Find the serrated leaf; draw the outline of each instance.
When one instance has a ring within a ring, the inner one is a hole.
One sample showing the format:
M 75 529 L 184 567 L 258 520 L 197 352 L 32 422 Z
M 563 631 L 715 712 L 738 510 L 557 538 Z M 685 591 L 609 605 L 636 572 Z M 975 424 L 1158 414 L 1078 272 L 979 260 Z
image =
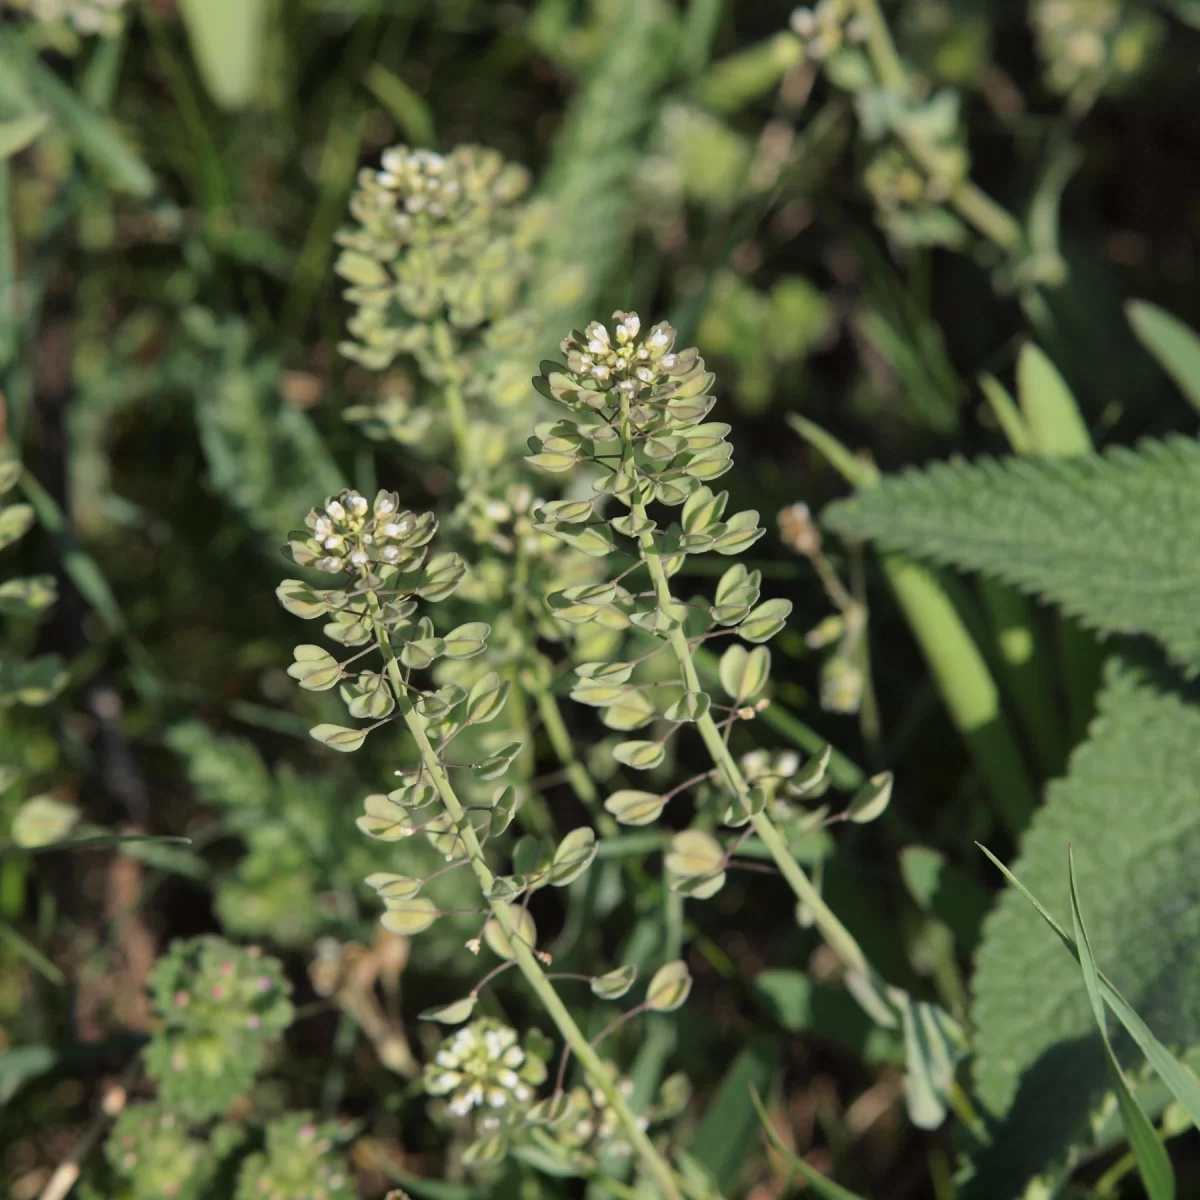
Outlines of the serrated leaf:
M 879 485 L 829 507 L 822 516 L 826 524 L 847 539 L 879 541 L 880 546 L 967 570 L 979 570 L 1053 602 L 1101 633 L 1146 633 L 1158 639 L 1193 672 L 1200 668 L 1200 627 L 1193 602 L 1200 580 L 1200 522 L 1180 518 L 1200 508 L 1200 442 L 1177 437 L 1162 442 L 1144 441 L 1134 450 L 1118 446 L 1101 455 L 1043 459 L 983 459 L 973 465 L 941 464 L 882 480 Z
M 854 823 L 865 824 L 873 821 L 883 814 L 889 804 L 893 787 L 893 776 L 891 772 L 883 772 L 872 777 L 855 793 L 845 812 L 846 818 Z
M 308 731 L 311 737 L 332 749 L 344 752 L 352 752 L 358 750 L 364 743 L 367 731 L 353 729 L 332 724 L 319 724 Z
M 593 993 L 602 999 L 609 1000 L 619 999 L 627 993 L 637 978 L 637 967 L 631 964 L 617 968 L 602 975 L 591 978 L 590 987 Z
M 477 997 L 473 994 L 443 1006 L 427 1009 L 419 1014 L 420 1019 L 451 1025 L 461 1024 L 470 1017 L 476 1005 Z
M 635 770 L 648 770 L 659 766 L 665 758 L 665 750 L 661 744 L 653 741 L 627 741 L 618 744 L 613 750 L 613 757 L 619 762 Z
M 1164 1045 L 1189 1048 L 1200 1044 L 1200 1000 L 1180 964 L 1193 961 L 1200 934 L 1200 886 L 1193 866 L 1200 851 L 1200 808 L 1196 803 L 1196 781 L 1200 776 L 1200 712 L 1168 679 L 1119 660 L 1110 665 L 1089 738 L 1073 755 L 1066 778 L 1049 784 L 1045 803 L 1024 835 L 1012 874 L 1069 928 L 1070 897 L 1062 859 L 1069 842 L 1076 848 L 1079 885 L 1088 897 L 1088 931 L 1095 961 Z M 1009 888 L 985 923 L 974 981 L 975 1074 L 977 1095 L 995 1124 L 992 1148 L 976 1164 L 996 1188 L 1018 1195 L 1029 1179 L 1061 1163 L 1068 1145 L 1088 1143 L 1091 1112 L 1107 1090 L 1106 1069 L 1079 969 L 1019 892 Z
M 572 831 L 559 844 L 555 851 L 546 880 L 553 886 L 565 886 L 573 881 L 586 870 L 595 857 L 597 850 L 595 834 L 591 828 L 585 826 Z
M 412 936 L 429 928 L 438 918 L 440 914 L 433 901 L 425 897 L 418 896 L 409 898 L 386 899 L 387 908 L 380 918 L 380 923 L 391 932 L 406 936 Z
M 620 823 L 630 825 L 646 825 L 656 820 L 662 812 L 666 802 L 661 795 L 638 790 L 624 789 L 611 794 L 606 800 L 604 806 Z
M 692 980 L 686 964 L 680 959 L 666 964 L 655 973 L 648 985 L 645 1004 L 648 1009 L 663 1013 L 675 1011 L 684 1004 L 691 990 Z

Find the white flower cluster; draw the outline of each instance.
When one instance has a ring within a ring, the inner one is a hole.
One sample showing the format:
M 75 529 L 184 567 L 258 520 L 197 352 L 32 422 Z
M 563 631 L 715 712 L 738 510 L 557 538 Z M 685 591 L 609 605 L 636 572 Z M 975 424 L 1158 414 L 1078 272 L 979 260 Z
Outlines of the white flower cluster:
M 627 1156 L 632 1153 L 632 1148 L 626 1139 L 615 1110 L 601 1089 L 594 1088 L 589 1092 L 580 1086 L 570 1093 L 571 1107 L 581 1111 L 581 1115 L 559 1134 L 564 1143 L 596 1152 Z M 626 1102 L 632 1101 L 635 1090 L 634 1081 L 626 1076 L 616 1080 L 616 1087 Z M 639 1128 L 644 1131 L 650 1126 L 649 1118 L 639 1114 L 635 1119 Z
M 379 171 L 364 170 L 359 177 L 359 187 L 351 201 L 351 211 L 367 233 L 380 240 L 382 257 L 390 257 L 398 247 L 422 238 L 422 232 L 435 236 L 434 229 L 470 225 L 518 199 L 528 189 L 529 175 L 522 167 L 506 163 L 498 151 L 472 146 L 458 147 L 448 155 L 399 145 L 384 151 Z
M 425 1088 L 430 1095 L 449 1096 L 448 1109 L 456 1117 L 467 1117 L 475 1108 L 499 1110 L 514 1104 L 523 1105 L 533 1098 L 533 1089 L 518 1071 L 526 1062 L 526 1053 L 517 1043 L 517 1034 L 512 1028 L 484 1018 L 460 1029 L 445 1042 L 425 1071 Z
M 349 569 L 365 571 L 372 562 L 393 563 L 398 561 L 406 550 L 416 526 L 414 513 L 399 511 L 397 494 L 380 490 L 372 505 L 359 492 L 350 490 L 326 501 L 324 511 L 313 509 L 305 520 L 321 553 L 311 564 L 315 569 L 329 573 L 338 573 Z
M 816 62 L 826 59 L 845 45 L 863 42 L 867 36 L 867 27 L 864 21 L 854 13 L 848 0 L 821 0 L 813 7 L 799 7 L 793 11 L 790 21 L 791 29 L 804 42 L 807 55 Z
M 561 345 L 569 369 L 574 375 L 591 380 L 603 391 L 616 390 L 633 398 L 642 388 L 653 384 L 678 366 L 678 356 L 673 353 L 676 332 L 667 322 L 660 322 L 652 327 L 645 338 L 639 340 L 641 322 L 637 313 L 617 310 L 613 315 L 615 326 L 612 332 L 600 321 L 588 324 L 582 335 L 574 334 L 565 339 Z
M 28 13 L 34 20 L 44 23 L 56 23 L 69 22 L 80 35 L 114 36 L 120 30 L 121 12 L 128 0 L 10 0 L 11 6 Z

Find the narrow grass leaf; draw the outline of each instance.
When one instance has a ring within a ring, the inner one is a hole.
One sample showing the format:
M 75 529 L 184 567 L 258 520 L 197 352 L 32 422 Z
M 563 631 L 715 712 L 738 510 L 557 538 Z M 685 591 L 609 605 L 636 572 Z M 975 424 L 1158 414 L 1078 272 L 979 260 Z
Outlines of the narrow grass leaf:
M 750 1097 L 768 1139 L 777 1152 L 781 1155 L 788 1165 L 801 1174 L 816 1194 L 824 1200 L 866 1200 L 862 1196 L 836 1184 L 807 1163 L 783 1143 L 771 1124 L 767 1113 L 757 1090 L 751 1087 Z
M 1200 1080 L 1163 1045 L 1132 1007 L 1101 971 L 1097 973 L 1103 998 L 1127 1032 L 1143 1052 L 1177 1102 L 1186 1110 L 1194 1125 L 1200 1129 Z M 1012 887 L 1029 902 L 1078 961 L 1080 956 L 1075 941 L 1036 898 L 989 849 L 979 844 L 980 849 L 1001 872 Z
M 1174 1200 L 1176 1192 L 1172 1165 L 1152 1124 L 1130 1091 L 1108 1037 L 1106 1017 L 1096 964 L 1093 957 L 1080 907 L 1072 852 L 1068 847 L 1068 864 L 1073 925 L 1078 956 L 1089 1000 L 1102 1040 L 1110 1078 L 1116 1094 L 1121 1120 L 1149 1200 Z
M 1176 317 L 1156 306 L 1144 301 L 1130 301 L 1126 307 L 1126 315 L 1137 337 L 1177 385 L 1194 408 L 1200 410 L 1200 336 Z

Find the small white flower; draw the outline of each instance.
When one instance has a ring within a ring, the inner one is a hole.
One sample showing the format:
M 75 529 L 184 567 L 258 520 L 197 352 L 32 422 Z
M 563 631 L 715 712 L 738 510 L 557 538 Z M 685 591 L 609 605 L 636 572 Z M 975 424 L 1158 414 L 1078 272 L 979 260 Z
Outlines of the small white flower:
M 336 551 L 341 550 L 344 546 L 344 539 L 339 535 L 334 534 L 324 539 L 322 544 L 325 549 L 332 551 Z
M 333 534 L 333 524 L 328 518 L 323 516 L 318 518 L 314 524 L 314 533 L 317 538 L 323 540 Z
M 351 563 L 357 567 L 364 567 L 368 562 L 368 555 L 362 550 L 356 550 L 351 554 L 350 559 Z
M 811 8 L 801 7 L 794 10 L 790 19 L 790 25 L 794 33 L 803 38 L 811 37 L 816 27 L 816 20 Z
M 326 506 L 326 513 L 336 522 L 342 522 L 346 520 L 346 511 L 342 504 L 336 500 L 331 500 Z
M 398 548 L 393 546 L 386 546 L 381 553 L 381 557 L 386 561 L 390 563 L 395 562 L 399 557 L 400 552 Z

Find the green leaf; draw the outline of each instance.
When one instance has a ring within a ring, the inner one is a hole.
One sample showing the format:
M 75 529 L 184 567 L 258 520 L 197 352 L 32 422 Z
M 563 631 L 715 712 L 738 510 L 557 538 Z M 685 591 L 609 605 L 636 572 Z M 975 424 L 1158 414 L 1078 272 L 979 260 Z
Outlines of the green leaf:
M 723 868 L 726 860 L 724 848 L 709 833 L 694 829 L 678 832 L 672 839 L 670 852 L 666 855 L 665 864 L 668 870 L 675 875 L 684 878 L 709 875 Z
M 845 811 L 847 819 L 854 823 L 865 824 L 873 821 L 883 814 L 890 801 L 893 785 L 893 777 L 891 772 L 884 772 L 874 776 L 862 787 L 856 793 Z
M 1162 1048 L 1200 1046 L 1200 998 L 1179 964 L 1193 961 L 1200 934 L 1200 897 L 1194 863 L 1200 852 L 1200 816 L 1195 789 L 1200 773 L 1200 709 L 1181 695 L 1171 680 L 1117 659 L 1109 666 L 1090 737 L 1073 755 L 1066 778 L 1049 784 L 1045 803 L 1026 832 L 1012 873 L 1032 895 L 1042 897 L 1050 913 L 1070 913 L 1070 895 L 1061 860 L 1068 842 L 1077 848 L 1079 884 L 1090 896 L 1088 930 L 1093 955 L 1116 989 L 1107 1001 L 1195 1119 L 1200 1117 L 1200 1084 Z M 995 1125 L 992 1148 L 978 1158 L 977 1169 L 996 1188 L 1018 1194 L 1030 1178 L 1062 1167 L 1068 1146 L 1089 1142 L 1091 1113 L 1107 1089 L 1107 1071 L 1080 973 L 1016 886 L 1006 892 L 985 924 L 974 977 L 975 1076 L 977 1096 Z
M 751 611 L 738 628 L 738 634 L 745 640 L 754 643 L 766 642 L 781 630 L 792 610 L 792 603 L 784 599 L 774 599 L 765 602 Z
M 25 535 L 34 523 L 35 515 L 32 506 L 25 504 L 16 504 L 0 508 L 0 549 L 7 547 Z
M 53 1069 L 59 1060 L 59 1052 L 50 1046 L 34 1044 L 15 1047 L 0 1055 L 0 1108 L 9 1103 L 26 1082 L 44 1075 Z
M 304 619 L 312 619 L 329 613 L 329 607 L 320 592 L 299 580 L 287 579 L 282 582 L 276 590 L 276 594 L 282 606 L 291 614 Z
M 591 978 L 590 987 L 593 993 L 601 999 L 610 1000 L 618 999 L 627 993 L 637 978 L 638 971 L 635 965 L 630 964 L 615 969 L 602 975 Z
M 366 877 L 365 883 L 372 888 L 383 898 L 409 899 L 418 895 L 425 883 L 423 879 L 382 872 L 376 872 Z
M 659 766 L 665 758 L 665 751 L 662 745 L 656 742 L 635 740 L 619 743 L 613 750 L 613 757 L 619 762 L 635 770 L 647 770 Z
M 470 1017 L 476 1005 L 477 997 L 473 994 L 444 1006 L 428 1009 L 419 1014 L 420 1019 L 438 1022 L 451 1025 L 460 1024 Z
M 685 1003 L 692 986 L 692 980 L 686 965 L 681 959 L 668 963 L 656 971 L 648 986 L 645 1002 L 646 1007 L 652 1011 L 665 1013 L 677 1010 Z
M 1134 331 L 1143 344 L 1175 382 L 1194 408 L 1200 409 L 1200 337 L 1182 321 L 1154 305 L 1144 301 L 1131 301 L 1126 306 L 1126 314 Z
M 1150 1200 L 1175 1200 L 1175 1180 L 1170 1161 L 1151 1123 L 1129 1089 L 1108 1037 L 1106 1014 L 1096 967 L 1080 908 L 1073 856 L 1068 848 L 1068 865 L 1072 916 L 1076 946 L 1090 1005 L 1104 1046 L 1110 1081 L 1115 1089 L 1122 1123 L 1137 1165 L 1138 1171 Z
M 973 465 L 941 464 L 886 479 L 877 486 L 831 506 L 823 514 L 826 524 L 848 540 L 876 540 L 885 548 L 992 575 L 1057 604 L 1100 633 L 1146 633 L 1161 640 L 1173 656 L 1193 669 L 1200 668 L 1200 623 L 1195 620 L 1194 598 L 1200 589 L 1200 522 L 1180 519 L 1180 515 L 1200 510 L 1200 442 L 1176 437 L 1163 442 L 1145 441 L 1135 450 L 1117 447 L 1104 454 L 1070 458 L 982 460 Z
M 1029 431 L 1031 453 L 1043 455 L 1073 455 L 1090 453 L 1093 445 L 1075 399 L 1063 378 L 1049 358 L 1036 346 L 1027 343 L 1022 349 L 1017 364 L 1018 399 Z
M 750 1094 L 751 1101 L 770 1142 L 792 1168 L 800 1173 L 822 1200 L 865 1200 L 860 1195 L 842 1187 L 821 1174 L 803 1159 L 799 1157 L 786 1145 L 775 1131 L 760 1098 L 757 1090 L 752 1088 Z
M 322 647 L 309 644 L 301 644 L 294 648 L 294 662 L 287 668 L 287 674 L 299 682 L 300 686 L 310 691 L 322 691 L 332 689 L 342 678 L 341 664 Z
M 425 670 L 446 652 L 446 644 L 443 638 L 437 637 L 423 637 L 407 642 L 401 649 L 399 657 L 404 666 L 417 670 Z
M 512 942 L 504 928 L 496 917 L 491 917 L 485 924 L 483 934 L 485 943 L 500 957 L 509 961 L 515 957 Z M 532 918 L 527 909 L 505 906 L 514 928 L 514 936 L 531 950 L 536 947 L 537 937 L 536 927 Z
M 476 681 L 469 691 L 466 703 L 466 716 L 470 723 L 481 724 L 489 722 L 497 716 L 503 708 L 508 696 L 511 685 L 507 680 L 502 681 L 496 671 L 488 671 Z
M 378 720 L 390 714 L 395 708 L 394 696 L 384 676 L 373 672 L 363 671 L 355 678 L 346 682 L 338 691 L 342 699 L 346 704 L 349 714 L 358 719 Z
M 385 900 L 387 910 L 380 916 L 380 923 L 389 931 L 400 935 L 411 936 L 428 929 L 441 915 L 433 901 L 426 897 L 418 896 L 407 898 L 390 898 Z
M 1122 1025 L 1141 1049 L 1160 1076 L 1177 1102 L 1185 1109 L 1194 1126 L 1200 1129 L 1200 1080 L 1165 1048 L 1107 977 L 1100 972 L 1099 980 L 1103 997 Z M 1080 957 L 1077 944 L 1034 895 L 986 847 L 978 846 L 1001 872 L 1010 884 L 1034 909 L 1078 962 Z
M 565 836 L 556 849 L 548 872 L 547 881 L 553 886 L 565 886 L 573 881 L 586 870 L 595 857 L 597 850 L 595 832 L 589 827 L 584 826 L 574 830 Z
M 625 688 L 620 698 L 605 707 L 602 720 L 608 728 L 624 732 L 637 729 L 649 723 L 656 715 L 654 705 L 646 694 L 634 688 Z
M 766 683 L 770 672 L 770 653 L 764 645 L 749 651 L 735 643 L 728 648 L 722 656 L 719 669 L 722 687 L 733 700 L 739 703 L 754 698 Z
M 472 769 L 483 779 L 494 779 L 505 773 L 522 749 L 522 742 L 512 742 L 506 744 L 498 751 L 473 764 Z
M 22 618 L 34 617 L 46 611 L 57 600 L 57 584 L 54 576 L 40 575 L 7 580 L 0 587 L 0 614 Z
M 8 52 L 0 41 L 0 70 L 22 74 L 36 97 L 67 129 L 84 155 L 109 175 L 113 184 L 120 189 L 142 198 L 150 197 L 157 188 L 154 176 L 108 119 L 85 103 L 51 68 L 31 55 L 18 64 L 16 54 Z
M 0 162 L 20 152 L 32 143 L 48 125 L 50 119 L 46 113 L 18 117 L 0 122 Z
M 444 655 L 452 659 L 467 659 L 482 653 L 486 648 L 486 640 L 491 631 L 491 626 L 484 622 L 470 622 L 458 627 L 444 637 Z
M 22 476 L 23 468 L 22 464 L 19 460 L 7 459 L 0 462 L 0 495 L 5 494 L 11 490 Z
M 220 107 L 231 110 L 241 109 L 247 106 L 262 83 L 267 20 L 270 9 L 269 0 L 179 0 L 178 7 L 188 32 L 196 65 L 209 93 Z
M 779 1063 L 780 1043 L 778 1037 L 757 1037 L 739 1053 L 725 1073 L 720 1086 L 688 1143 L 688 1152 L 710 1172 L 722 1195 L 735 1195 L 743 1167 L 754 1146 L 758 1121 L 753 1109 L 747 1102 L 752 1091 L 769 1089 Z
M 309 731 L 311 737 L 332 749 L 342 752 L 352 752 L 358 750 L 364 743 L 367 731 L 354 729 L 331 724 L 319 724 Z
M 11 836 L 14 843 L 21 848 L 43 847 L 53 843 L 61 843 L 82 817 L 79 808 L 48 795 L 39 795 L 25 801 L 16 812 L 11 826 Z
M 661 814 L 666 804 L 662 796 L 648 792 L 629 789 L 623 789 L 612 794 L 604 801 L 604 807 L 622 824 L 639 826 L 653 823 Z

